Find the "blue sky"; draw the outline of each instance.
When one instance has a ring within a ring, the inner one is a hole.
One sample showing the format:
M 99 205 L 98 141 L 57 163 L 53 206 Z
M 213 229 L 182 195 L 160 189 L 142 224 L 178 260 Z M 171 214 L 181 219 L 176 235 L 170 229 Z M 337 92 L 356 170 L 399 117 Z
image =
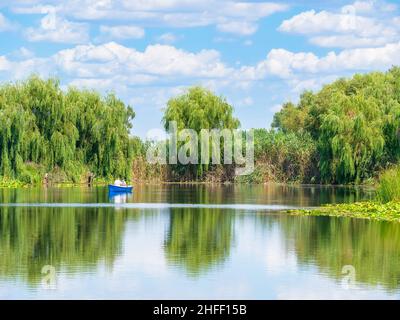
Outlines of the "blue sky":
M 187 86 L 202 85 L 224 96 L 235 108 L 235 114 L 241 121 L 243 128 L 269 127 L 274 114 L 286 100 L 296 101 L 304 89 L 318 90 L 322 85 L 340 77 L 375 70 L 385 70 L 400 63 L 400 11 L 396 1 L 367 0 L 361 1 L 255 1 L 249 2 L 230 0 L 68 0 L 0 0 L 0 81 L 4 82 L 24 79 L 33 72 L 45 76 L 57 76 L 65 88 L 71 85 L 96 89 L 102 92 L 114 91 L 128 104 L 132 105 L 136 112 L 132 133 L 144 137 L 150 129 L 159 128 L 163 110 L 169 98 L 184 91 Z

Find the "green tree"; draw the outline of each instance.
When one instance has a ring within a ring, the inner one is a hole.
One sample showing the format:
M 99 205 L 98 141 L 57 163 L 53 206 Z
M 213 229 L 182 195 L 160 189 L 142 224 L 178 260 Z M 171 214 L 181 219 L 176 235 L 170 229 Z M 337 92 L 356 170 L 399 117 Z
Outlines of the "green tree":
M 285 104 L 280 112 L 275 114 L 273 124 L 278 130 L 286 133 L 291 132 L 308 132 L 317 143 L 317 151 L 320 157 L 319 168 L 322 181 L 333 183 L 343 183 L 360 182 L 373 176 L 378 171 L 400 160 L 400 71 L 397 66 L 385 73 L 375 72 L 361 75 L 357 74 L 347 80 L 343 78 L 324 86 L 319 92 L 313 93 L 308 91 L 302 94 L 297 105 L 290 103 Z
M 98 92 L 71 88 L 65 91 L 61 90 L 58 79 L 52 79 L 44 80 L 36 76 L 32 76 L 25 81 L 0 85 L 0 176 L 19 179 L 29 182 L 37 182 L 45 172 L 61 172 L 70 180 L 78 180 L 85 171 L 91 171 L 102 177 L 121 176 L 129 179 L 131 171 L 134 144 L 130 137 L 131 122 L 135 115 L 133 109 L 126 105 L 113 94 L 109 94 L 103 97 Z
M 164 128 L 168 131 L 171 120 L 176 122 L 178 131 L 184 129 L 192 129 L 199 133 L 203 129 L 237 129 L 240 125 L 240 121 L 233 116 L 233 107 L 222 97 L 217 96 L 210 91 L 200 87 L 193 87 L 188 89 L 185 93 L 169 100 L 164 114 L 163 121 Z M 192 178 L 201 178 L 205 172 L 209 170 L 210 166 L 206 164 L 180 165 L 172 166 L 172 170 L 180 176 Z

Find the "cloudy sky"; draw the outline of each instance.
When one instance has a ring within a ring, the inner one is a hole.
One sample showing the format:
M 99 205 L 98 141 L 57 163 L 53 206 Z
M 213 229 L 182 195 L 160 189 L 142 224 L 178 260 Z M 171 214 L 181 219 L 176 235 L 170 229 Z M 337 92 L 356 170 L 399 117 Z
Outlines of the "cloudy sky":
M 374 70 L 386 70 L 393 65 L 400 65 L 400 5 L 395 1 L 368 0 L 358 1 L 291 0 L 270 2 L 258 1 L 247 2 L 231 0 L 13 0 L 0 0 L 0 82 L 23 79 L 32 73 L 59 77 L 63 86 L 73 85 L 81 87 L 94 88 L 103 92 L 114 91 L 127 103 L 133 106 L 137 114 L 132 134 L 145 137 L 148 130 L 159 127 L 165 102 L 189 85 L 203 85 L 226 97 L 235 108 L 235 114 L 240 118 L 243 128 L 269 127 L 273 116 L 283 102 L 290 100 L 295 101 L 304 89 L 316 90 L 323 84 L 342 76 Z

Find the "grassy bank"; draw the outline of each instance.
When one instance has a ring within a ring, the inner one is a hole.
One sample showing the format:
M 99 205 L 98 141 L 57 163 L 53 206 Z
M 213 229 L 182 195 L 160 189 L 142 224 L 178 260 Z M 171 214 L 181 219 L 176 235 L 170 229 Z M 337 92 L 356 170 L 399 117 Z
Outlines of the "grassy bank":
M 28 184 L 21 182 L 23 181 L 18 180 L 2 178 L 0 178 L 0 188 L 15 188 L 27 186 Z
M 67 186 L 71 186 L 88 185 L 88 174 L 83 174 L 79 176 L 72 178 L 64 173 L 61 174 L 52 172 L 47 175 L 48 185 L 55 186 L 61 186 L 65 187 Z M 18 179 L 0 176 L 0 188 L 10 188 L 33 187 L 40 186 L 45 184 L 44 174 L 41 175 L 37 174 L 38 179 Z M 100 177 L 94 177 L 91 183 L 93 185 L 104 185 L 108 184 L 111 180 L 106 178 Z

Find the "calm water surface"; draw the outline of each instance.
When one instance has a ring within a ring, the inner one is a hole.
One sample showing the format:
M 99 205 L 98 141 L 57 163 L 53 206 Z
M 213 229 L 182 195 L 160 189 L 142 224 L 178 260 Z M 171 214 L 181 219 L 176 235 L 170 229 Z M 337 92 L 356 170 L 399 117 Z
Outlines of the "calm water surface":
M 362 189 L 298 186 L 144 186 L 137 185 L 132 195 L 109 196 L 106 188 L 51 188 L 0 190 L 0 298 L 7 299 L 183 299 L 218 299 L 371 298 L 400 298 L 400 224 L 343 218 L 315 217 L 293 217 L 282 214 L 279 210 L 295 207 L 310 207 L 325 203 L 350 202 L 370 198 L 372 193 Z

